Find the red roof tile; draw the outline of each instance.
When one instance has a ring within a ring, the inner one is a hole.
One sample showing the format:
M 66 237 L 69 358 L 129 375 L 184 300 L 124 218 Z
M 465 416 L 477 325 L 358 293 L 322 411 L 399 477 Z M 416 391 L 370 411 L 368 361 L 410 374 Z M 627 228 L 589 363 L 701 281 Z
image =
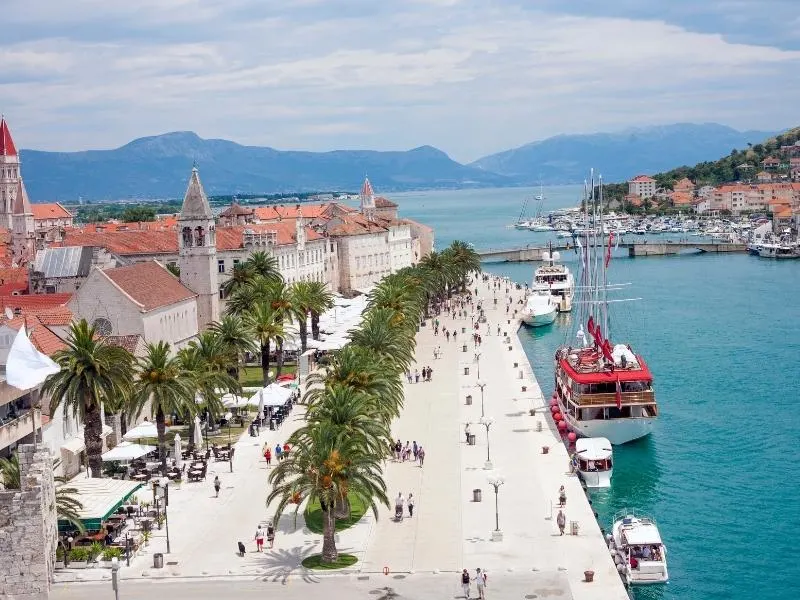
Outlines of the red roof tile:
M 639 175 L 630 180 L 633 182 L 655 182 L 655 180 L 645 175 Z
M 397 208 L 398 204 L 395 203 L 382 196 L 375 197 L 375 208 Z
M 34 218 L 38 220 L 63 218 L 72 218 L 73 216 L 70 212 L 59 203 L 32 203 L 32 209 Z
M 24 323 L 30 340 L 39 351 L 51 357 L 54 353 L 67 347 L 65 343 L 54 333 L 50 330 L 34 315 L 16 317 L 12 320 L 0 321 L 4 324 L 17 331 L 21 328 Z
M 7 124 L 4 118 L 0 120 L 0 155 L 9 156 L 17 156 L 17 151 Z
M 15 311 L 19 310 L 25 313 L 29 313 L 37 314 L 38 312 L 57 307 L 64 307 L 73 295 L 69 293 L 55 293 L 53 294 L 36 294 L 14 295 L 6 295 L 0 296 L 0 309 L 10 308 Z
M 14 292 L 20 292 L 27 291 L 28 287 L 28 269 L 23 267 L 17 268 L 10 268 L 0 267 L 0 295 L 10 295 Z
M 132 335 L 106 336 L 103 339 L 106 344 L 122 348 L 135 355 L 140 342 L 144 343 L 143 338 L 137 334 Z
M 100 271 L 111 280 L 115 285 L 143 307 L 147 311 L 197 297 L 195 293 L 186 287 L 162 265 L 155 261 L 148 261 Z

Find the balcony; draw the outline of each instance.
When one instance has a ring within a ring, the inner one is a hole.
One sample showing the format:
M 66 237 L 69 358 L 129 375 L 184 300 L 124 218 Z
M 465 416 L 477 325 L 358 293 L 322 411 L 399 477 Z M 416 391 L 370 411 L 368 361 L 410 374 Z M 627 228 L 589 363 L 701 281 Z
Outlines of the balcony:
M 27 409 L 18 414 L 15 419 L 6 418 L 0 425 L 0 449 L 3 449 L 33 433 L 34 429 L 34 418 L 37 430 L 41 428 L 41 416 L 39 410 L 35 409 Z
M 598 393 L 596 394 L 584 394 L 575 397 L 576 402 L 582 407 L 602 406 L 617 407 L 617 395 L 614 393 Z M 621 393 L 622 406 L 651 405 L 656 403 L 654 391 L 643 391 L 641 392 L 625 392 Z

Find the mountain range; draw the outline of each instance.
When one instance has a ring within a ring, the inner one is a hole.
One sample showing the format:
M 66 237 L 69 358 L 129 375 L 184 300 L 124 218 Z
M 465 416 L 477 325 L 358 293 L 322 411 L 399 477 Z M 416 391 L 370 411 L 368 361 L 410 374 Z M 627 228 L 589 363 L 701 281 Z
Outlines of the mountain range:
M 608 181 L 624 180 L 640 172 L 654 172 L 714 158 L 768 137 L 772 132 L 738 131 L 718 124 L 680 124 L 589 135 L 561 135 L 482 158 L 464 166 L 430 145 L 406 151 L 385 151 L 339 150 L 328 152 L 283 151 L 267 147 L 246 146 L 222 139 L 203 139 L 192 132 L 175 132 L 137 139 L 117 149 L 73 152 L 21 151 L 26 186 L 33 201 L 75 201 L 80 197 L 89 200 L 176 198 L 183 194 L 191 165 L 197 163 L 208 194 L 246 194 L 346 190 L 356 190 L 367 174 L 378 193 L 418 189 L 516 186 L 520 185 L 573 183 L 583 181 L 590 167 L 596 167 Z

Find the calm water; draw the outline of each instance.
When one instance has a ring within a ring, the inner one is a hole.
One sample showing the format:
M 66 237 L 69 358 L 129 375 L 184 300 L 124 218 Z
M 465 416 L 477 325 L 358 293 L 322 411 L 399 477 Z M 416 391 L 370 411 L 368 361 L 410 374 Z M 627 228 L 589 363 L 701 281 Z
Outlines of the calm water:
M 724 600 L 774 600 L 798 596 L 800 574 L 794 536 L 800 529 L 800 478 L 796 465 L 800 451 L 797 379 L 800 371 L 800 261 L 775 262 L 742 255 L 691 255 L 630 259 L 621 254 L 612 261 L 609 281 L 633 283 L 616 297 L 641 297 L 642 301 L 613 304 L 612 339 L 631 343 L 653 369 L 660 414 L 654 434 L 645 439 L 616 449 L 612 490 L 591 494 L 602 525 L 608 527 L 616 510 L 634 506 L 656 519 L 668 549 L 671 584 L 635 590 L 637 599 Z M 517 189 L 395 194 L 402 214 L 435 227 L 439 249 L 455 238 L 470 241 L 480 248 L 543 242 L 548 236 L 505 228 L 516 220 L 525 194 L 534 195 L 538 190 Z M 555 348 L 575 333 L 567 315 L 548 328 L 523 331 L 522 339 L 546 397 L 552 392 L 552 358 Z M 580 189 L 575 186 L 545 189 L 546 209 L 575 205 Z M 523 282 L 532 279 L 533 264 L 488 264 L 485 269 Z M 562 257 L 574 269 L 575 255 Z

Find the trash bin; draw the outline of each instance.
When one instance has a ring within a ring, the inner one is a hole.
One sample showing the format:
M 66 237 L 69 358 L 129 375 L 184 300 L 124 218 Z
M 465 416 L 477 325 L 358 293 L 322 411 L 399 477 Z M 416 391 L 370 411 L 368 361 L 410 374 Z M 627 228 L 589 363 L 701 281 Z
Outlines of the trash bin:
M 481 502 L 482 498 L 482 493 L 481 489 L 474 489 L 473 492 L 473 501 L 476 502 Z
M 466 398 L 466 405 L 472 405 L 472 397 L 471 395 L 467 395 Z
M 163 555 L 162 553 L 154 553 L 153 558 L 153 568 L 159 569 L 163 568 L 164 564 Z
M 275 421 L 274 419 L 270 419 L 270 425 L 269 427 L 270 431 L 274 431 L 275 429 Z
M 570 521 L 570 529 L 571 535 L 576 536 L 578 535 L 579 531 L 579 525 L 578 521 Z
M 462 352 L 466 353 L 467 351 L 467 346 L 465 343 L 462 347 Z
M 465 334 L 466 332 L 466 327 L 462 327 L 462 334 Z
M 469 438 L 468 441 L 469 445 L 473 445 L 473 447 L 476 443 L 476 434 L 469 434 Z

